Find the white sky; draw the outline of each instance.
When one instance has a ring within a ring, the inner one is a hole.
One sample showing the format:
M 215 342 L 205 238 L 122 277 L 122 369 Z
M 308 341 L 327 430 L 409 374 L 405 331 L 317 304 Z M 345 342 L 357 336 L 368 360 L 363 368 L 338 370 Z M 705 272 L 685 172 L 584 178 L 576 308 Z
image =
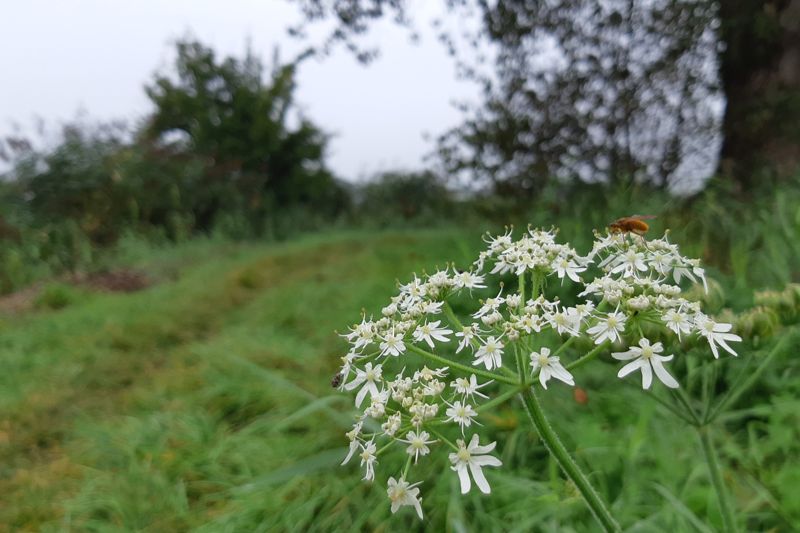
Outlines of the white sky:
M 300 19 L 296 7 L 282 0 L 27 0 L 2 3 L 0 18 L 0 135 L 11 132 L 14 121 L 28 128 L 37 116 L 52 124 L 72 119 L 81 108 L 93 119 L 123 118 L 131 122 L 150 110 L 142 88 L 156 70 L 168 67 L 173 57 L 173 41 L 189 32 L 221 54 L 241 56 L 249 37 L 254 51 L 269 64 L 275 45 L 280 45 L 281 57 L 288 61 L 304 46 L 286 35 L 285 28 Z M 423 139 L 423 133 L 437 134 L 458 123 L 460 115 L 450 102 L 476 96 L 476 87 L 455 79 L 453 63 L 428 30 L 434 2 L 419 0 L 411 4 L 423 36 L 419 45 L 410 45 L 407 31 L 386 21 L 375 27 L 369 38 L 380 46 L 383 55 L 368 67 L 361 66 L 344 49 L 323 61 L 306 61 L 299 70 L 297 100 L 306 115 L 325 131 L 335 134 L 330 146 L 329 165 L 342 177 L 353 180 L 387 168 L 417 169 L 432 145 Z

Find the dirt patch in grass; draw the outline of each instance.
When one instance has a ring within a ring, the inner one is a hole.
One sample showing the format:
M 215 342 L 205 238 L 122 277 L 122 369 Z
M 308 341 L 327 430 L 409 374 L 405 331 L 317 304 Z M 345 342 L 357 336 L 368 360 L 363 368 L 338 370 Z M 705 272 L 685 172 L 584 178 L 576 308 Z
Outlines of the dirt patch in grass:
M 34 307 L 34 304 L 41 291 L 43 286 L 40 282 L 15 292 L 0 297 L 0 313 L 9 314 L 15 314 L 26 311 Z
M 9 294 L 0 297 L 0 314 L 19 314 L 41 306 L 40 299 L 47 288 L 57 285 L 69 285 L 97 292 L 120 292 L 129 293 L 142 290 L 152 285 L 152 280 L 146 273 L 128 268 L 105 272 L 72 274 L 54 279 L 51 283 L 38 282 L 30 286 Z M 44 307 L 58 309 L 64 306 L 43 305 Z
M 149 287 L 152 283 L 151 279 L 143 272 L 137 270 L 127 269 L 120 269 L 112 271 L 92 273 L 75 278 L 72 282 L 90 289 L 103 292 L 135 292 Z

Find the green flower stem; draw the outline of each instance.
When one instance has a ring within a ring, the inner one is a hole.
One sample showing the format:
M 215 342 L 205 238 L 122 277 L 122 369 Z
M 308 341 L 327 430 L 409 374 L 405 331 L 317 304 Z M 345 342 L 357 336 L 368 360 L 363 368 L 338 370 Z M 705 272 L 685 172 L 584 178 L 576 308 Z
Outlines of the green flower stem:
M 395 443 L 395 439 L 391 439 L 389 442 L 382 447 L 376 451 L 375 456 L 380 456 Z
M 555 350 L 555 352 L 551 353 L 551 357 L 554 356 L 558 356 L 561 352 L 572 344 L 576 338 L 577 337 L 571 336 Z
M 519 382 L 524 383 L 525 381 L 526 369 L 520 345 L 522 341 L 520 338 L 519 341 L 514 344 L 515 357 Z M 524 272 L 518 275 L 518 294 L 520 298 L 519 308 L 525 307 L 525 287 L 526 289 L 525 273 Z
M 735 383 L 706 417 L 707 422 L 715 420 L 719 414 L 723 412 L 728 405 L 732 404 L 758 380 L 763 372 L 777 355 L 784 352 L 787 346 L 793 345 L 797 345 L 798 337 L 798 330 L 794 329 L 787 332 L 780 341 L 761 362 L 754 371 L 747 374 L 742 374 L 743 381 Z
M 447 444 L 453 449 L 457 452 L 460 448 L 454 444 L 448 439 L 443 435 L 432 427 L 425 425 L 424 427 L 429 430 L 438 438 Z
M 691 419 L 690 424 L 697 427 L 704 425 L 699 418 L 695 410 L 691 405 L 689 399 L 686 394 L 682 389 L 678 388 L 679 389 L 669 389 L 672 394 L 684 408 L 687 413 Z
M 525 369 L 524 362 L 522 357 L 520 348 L 519 343 L 514 343 L 514 349 L 515 359 L 517 368 L 518 378 L 520 383 L 524 383 L 525 379 Z
M 590 352 L 578 359 L 566 365 L 565 368 L 568 370 L 572 370 L 584 365 L 594 359 L 607 345 L 605 342 L 593 348 Z
M 648 391 L 644 391 L 640 386 L 627 383 L 626 387 L 632 390 L 634 389 L 643 394 L 647 398 L 657 402 L 668 410 L 678 418 L 687 424 L 694 425 L 694 422 L 689 418 L 673 404 L 661 398 L 656 394 Z
M 517 373 L 516 373 L 504 366 L 500 366 L 502 367 L 499 367 L 500 371 L 504 372 L 509 378 L 513 380 L 515 384 L 519 384 L 518 376 Z
M 539 272 L 533 271 L 531 275 L 531 299 L 535 300 L 539 297 L 541 288 L 541 278 Z
M 548 421 L 536 396 L 532 386 L 521 391 L 521 397 L 532 422 L 549 452 L 569 479 L 574 483 L 595 518 L 606 532 L 619 532 L 621 529 L 586 476 L 568 452 Z
M 463 331 L 464 327 L 453 311 L 449 304 L 445 299 L 443 307 L 443 311 L 445 315 L 454 327 L 456 327 L 459 331 Z
M 522 391 L 527 385 L 524 387 L 520 386 L 520 387 L 510 389 L 487 402 L 476 407 L 476 411 L 480 413 L 488 411 L 504 403 Z
M 733 512 L 727 497 L 727 492 L 722 478 L 722 474 L 716 452 L 711 439 L 709 426 L 696 427 L 700 438 L 705 459 L 708 466 L 709 472 L 717 497 L 722 518 L 724 531 L 728 533 L 736 533 L 736 523 Z
M 446 365 L 459 370 L 468 374 L 473 374 L 504 383 L 512 385 L 519 385 L 518 381 L 515 379 L 480 369 L 458 363 L 422 349 L 412 344 L 406 344 L 407 348 L 417 354 L 423 357 L 441 364 Z
M 404 479 L 407 477 L 408 471 L 410 467 L 412 458 L 412 455 L 409 455 L 403 470 L 402 478 Z

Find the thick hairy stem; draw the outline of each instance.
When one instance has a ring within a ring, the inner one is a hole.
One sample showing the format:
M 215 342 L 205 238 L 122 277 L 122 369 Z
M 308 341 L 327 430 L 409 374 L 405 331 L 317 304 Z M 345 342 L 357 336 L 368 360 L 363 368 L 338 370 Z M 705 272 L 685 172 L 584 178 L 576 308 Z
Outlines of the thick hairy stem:
M 606 532 L 618 532 L 622 530 L 586 476 L 564 446 L 545 416 L 545 415 L 532 387 L 528 387 L 521 392 L 521 397 L 532 422 L 549 452 L 569 479 L 574 483 L 595 518 Z
M 708 467 L 711 480 L 717 496 L 719 507 L 722 518 L 724 531 L 728 533 L 732 533 L 736 532 L 736 523 L 733 512 L 728 499 L 726 488 L 723 481 L 722 474 L 716 452 L 711 439 L 709 426 L 696 427 L 701 441 L 704 457 Z

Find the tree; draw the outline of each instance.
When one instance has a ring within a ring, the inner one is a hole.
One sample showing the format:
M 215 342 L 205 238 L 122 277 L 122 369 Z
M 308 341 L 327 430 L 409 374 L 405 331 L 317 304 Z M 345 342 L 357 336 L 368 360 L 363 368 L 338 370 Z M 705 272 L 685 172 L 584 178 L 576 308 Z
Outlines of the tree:
M 460 54 L 457 35 L 443 30 L 442 38 L 456 58 L 460 71 L 482 83 L 485 102 L 469 114 L 463 126 L 441 137 L 440 152 L 451 171 L 468 169 L 500 189 L 536 192 L 551 175 L 610 181 L 645 177 L 660 186 L 713 172 L 722 138 L 724 168 L 746 188 L 756 164 L 796 165 L 800 50 L 798 0 L 757 1 L 661 0 L 645 3 L 623 0 L 586 1 L 578 0 L 488 2 L 481 0 L 445 0 L 449 14 L 460 21 L 472 13 L 479 20 L 478 31 L 460 41 L 473 45 Z M 405 25 L 410 23 L 404 0 L 294 0 L 302 6 L 308 22 L 334 17 L 339 22 L 328 43 L 339 40 L 368 60 L 375 52 L 358 50 L 358 39 L 375 19 L 389 15 Z M 485 75 L 473 59 L 488 44 L 494 57 Z
M 275 67 L 265 83 L 263 64 L 249 51 L 243 60 L 228 57 L 219 61 L 213 50 L 195 41 L 188 40 L 177 43 L 174 78 L 167 74 L 158 74 L 145 91 L 156 107 L 143 133 L 159 157 L 167 156 L 184 161 L 200 162 L 203 168 L 198 183 L 183 191 L 193 208 L 198 228 L 208 229 L 221 211 L 241 210 L 256 224 L 266 216 L 273 216 L 277 210 L 291 206 L 303 205 L 334 209 L 343 201 L 343 193 L 324 164 L 327 137 L 308 120 L 295 112 L 297 127 L 288 125 L 293 108 L 294 75 L 296 63 Z
M 40 151 L 31 149 L 24 158 L 15 161 L 13 176 L 20 186 L 20 191 L 37 223 L 42 224 L 62 224 L 66 221 L 71 221 L 96 243 L 108 243 L 116 239 L 122 226 L 131 221 L 130 205 L 119 175 L 115 169 L 115 158 L 125 143 L 126 132 L 124 126 L 117 124 L 94 125 L 75 121 L 64 126 L 60 133 L 60 138 L 53 148 Z
M 767 165 L 784 175 L 795 171 L 800 163 L 800 0 L 783 0 L 775 1 L 751 0 L 737 1 L 723 0 L 720 4 L 720 17 L 722 21 L 722 41 L 726 44 L 722 56 L 720 74 L 727 102 L 724 124 L 724 139 L 721 162 L 724 170 L 733 175 L 742 188 L 747 189 L 756 184 L 758 169 Z

